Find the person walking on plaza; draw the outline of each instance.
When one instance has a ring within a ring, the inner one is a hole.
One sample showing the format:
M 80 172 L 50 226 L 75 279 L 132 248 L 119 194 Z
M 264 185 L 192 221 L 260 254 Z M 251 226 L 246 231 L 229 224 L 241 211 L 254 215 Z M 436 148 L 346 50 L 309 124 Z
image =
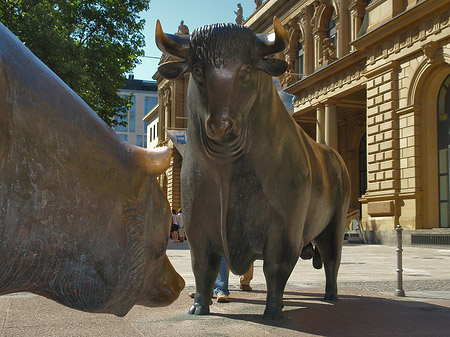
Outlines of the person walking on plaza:
M 249 269 L 245 274 L 240 276 L 240 289 L 244 291 L 252 291 L 252 286 L 251 288 L 250 283 L 253 278 L 254 263 L 252 263 Z
M 217 301 L 220 303 L 230 303 L 228 284 L 229 284 L 229 271 L 225 257 L 222 257 L 221 262 L 221 266 L 217 277 L 214 286 L 214 293 L 217 297 Z M 252 291 L 250 284 L 253 277 L 253 262 L 250 268 L 245 274 L 240 276 L 240 289 L 244 291 Z
M 171 229 L 172 239 L 174 243 L 177 243 L 178 241 L 178 228 L 179 230 L 177 214 L 175 209 L 172 209 L 172 220 Z
M 230 303 L 229 293 L 229 271 L 225 257 L 222 257 L 220 269 L 213 288 L 213 296 L 217 296 L 217 302 L 222 303 Z M 245 274 L 240 276 L 240 289 L 244 291 L 252 291 L 250 283 L 253 277 L 253 262 L 249 270 Z M 190 292 L 189 295 L 191 298 L 195 298 L 195 292 Z
M 179 241 L 182 242 L 184 241 L 185 237 L 184 223 L 183 221 L 182 214 L 182 210 L 181 207 L 178 211 L 177 217 L 179 229 L 178 228 Z
M 230 302 L 228 285 L 229 281 L 229 271 L 225 257 L 223 257 L 222 256 L 220 269 L 214 285 L 213 291 L 215 296 L 217 297 L 217 302 L 222 303 L 228 303 Z

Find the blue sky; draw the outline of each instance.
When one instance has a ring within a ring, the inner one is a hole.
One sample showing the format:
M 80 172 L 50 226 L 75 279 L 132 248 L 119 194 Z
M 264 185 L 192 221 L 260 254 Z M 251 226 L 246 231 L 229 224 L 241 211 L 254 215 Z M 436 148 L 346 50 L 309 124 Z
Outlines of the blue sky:
M 146 45 L 144 49 L 147 56 L 158 57 L 158 59 L 142 58 L 142 63 L 135 68 L 133 72 L 135 79 L 151 80 L 157 69 L 161 53 L 155 44 L 154 35 L 156 20 L 160 19 L 164 32 L 169 33 L 176 33 L 181 20 L 183 20 L 191 32 L 196 28 L 209 24 L 228 22 L 235 23 L 235 15 L 234 13 L 237 9 L 237 3 L 241 3 L 244 13 L 244 19 L 248 18 L 253 13 L 256 6 L 253 0 L 239 0 L 235 1 L 225 0 L 155 0 L 151 0 L 149 11 L 141 13 L 141 17 L 146 20 L 144 32 Z

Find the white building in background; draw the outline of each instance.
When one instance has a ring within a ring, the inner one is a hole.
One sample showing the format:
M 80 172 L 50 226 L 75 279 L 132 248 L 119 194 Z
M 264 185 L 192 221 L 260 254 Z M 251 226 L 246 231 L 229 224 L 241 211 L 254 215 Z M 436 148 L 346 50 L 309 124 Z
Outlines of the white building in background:
M 144 118 L 158 103 L 157 85 L 156 81 L 135 80 L 133 75 L 130 75 L 124 88 L 120 89 L 119 95 L 124 96 L 129 95 L 133 95 L 132 100 L 132 105 L 128 113 L 127 120 L 127 126 L 115 126 L 114 131 L 126 142 L 131 145 L 136 145 L 142 147 L 148 147 L 147 123 Z
M 151 110 L 144 116 L 143 120 L 144 122 L 147 126 L 147 146 L 149 149 L 156 148 L 158 144 L 159 136 L 159 130 L 158 132 L 159 124 L 159 119 L 158 112 L 159 104 L 158 104 L 154 106 L 152 110 Z

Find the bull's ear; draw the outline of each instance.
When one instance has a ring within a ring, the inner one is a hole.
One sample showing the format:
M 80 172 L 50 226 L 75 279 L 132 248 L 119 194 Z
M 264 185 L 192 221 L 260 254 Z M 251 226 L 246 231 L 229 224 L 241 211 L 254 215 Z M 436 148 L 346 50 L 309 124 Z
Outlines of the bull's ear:
M 159 65 L 158 69 L 162 76 L 166 78 L 171 80 L 176 78 L 188 71 L 189 71 L 189 66 L 187 62 L 185 61 L 172 61 L 174 62 L 169 62 Z
M 258 69 L 263 71 L 267 73 L 272 76 L 279 76 L 283 74 L 287 69 L 288 66 L 286 62 L 282 60 L 270 58 L 265 58 L 259 63 L 258 68 Z

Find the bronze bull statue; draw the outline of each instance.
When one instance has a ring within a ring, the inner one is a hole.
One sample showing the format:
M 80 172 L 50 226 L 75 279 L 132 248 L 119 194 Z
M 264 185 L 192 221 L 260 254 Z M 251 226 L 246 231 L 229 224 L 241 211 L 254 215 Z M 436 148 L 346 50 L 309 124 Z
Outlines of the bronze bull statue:
M 122 317 L 136 304 L 151 306 L 167 305 L 175 300 L 184 286 L 184 281 L 173 268 L 165 253 L 168 241 L 170 218 L 169 205 L 156 180 L 157 175 L 165 171 L 170 162 L 171 150 L 166 148 L 153 151 L 123 144 L 118 137 L 82 100 L 39 60 L 10 32 L 0 23 L 0 294 L 27 291 L 45 296 L 69 307 L 89 312 L 111 313 Z
M 188 120 L 187 142 L 181 174 L 181 184 L 183 215 L 191 250 L 193 270 L 196 282 L 196 295 L 189 313 L 197 315 L 208 314 L 213 285 L 219 269 L 221 256 L 225 256 L 229 266 L 236 275 L 244 274 L 255 259 L 263 259 L 267 288 L 267 298 L 264 319 L 277 319 L 282 316 L 283 294 L 288 279 L 304 247 L 304 256 L 311 256 L 311 243 L 314 239 L 325 268 L 326 282 L 325 299 L 332 300 L 337 299 L 337 276 L 340 263 L 346 217 L 350 194 L 350 179 L 344 162 L 335 149 L 315 142 L 305 133 L 288 113 L 278 95 L 271 76 L 280 76 L 288 68 L 284 61 L 265 57 L 283 51 L 287 45 L 288 36 L 278 19 L 274 17 L 274 35 L 254 34 L 249 28 L 231 24 L 219 24 L 202 27 L 185 36 L 165 34 L 158 20 L 156 27 L 156 43 L 163 52 L 182 59 L 159 65 L 159 72 L 167 78 L 172 79 L 191 71 L 187 98 Z

